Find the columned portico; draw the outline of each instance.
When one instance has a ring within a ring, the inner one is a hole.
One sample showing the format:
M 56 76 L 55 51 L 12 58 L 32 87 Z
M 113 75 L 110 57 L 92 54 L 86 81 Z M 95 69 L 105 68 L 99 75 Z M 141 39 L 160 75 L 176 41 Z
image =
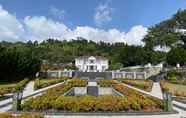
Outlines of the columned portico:
M 83 56 L 83 57 L 76 58 L 75 61 L 75 63 L 76 67 L 80 70 L 78 71 L 87 72 L 104 72 L 107 68 L 108 70 L 108 61 L 105 57 L 97 56 L 89 56 L 91 57 L 87 56 Z

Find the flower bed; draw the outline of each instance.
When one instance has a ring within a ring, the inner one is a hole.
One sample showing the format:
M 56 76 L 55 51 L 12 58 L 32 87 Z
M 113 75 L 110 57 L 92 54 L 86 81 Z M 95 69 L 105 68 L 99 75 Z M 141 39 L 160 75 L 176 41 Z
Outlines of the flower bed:
M 125 97 L 130 100 L 133 104 L 131 104 L 131 106 L 137 109 L 145 111 L 162 111 L 163 107 L 164 107 L 163 105 L 163 101 L 160 100 L 150 96 L 146 95 L 145 95 L 134 90 L 122 85 L 123 84 L 116 84 L 118 85 L 114 85 L 114 88 L 121 93 L 124 94 Z
M 23 114 L 17 116 L 13 115 L 10 113 L 0 113 L 0 118 L 44 118 L 44 116 L 39 114 L 35 114 L 31 113 L 33 114 L 27 114 L 29 113 L 25 114 L 27 113 Z
M 165 80 L 161 80 L 160 83 L 162 90 L 162 91 L 172 93 L 172 95 L 176 96 L 185 97 L 186 97 L 186 85 L 174 84 L 169 82 Z
M 152 80 L 137 79 L 118 79 L 121 81 L 126 84 L 136 87 L 140 89 L 142 89 L 149 92 L 152 90 L 153 82 Z
M 62 82 L 68 79 L 69 78 L 46 78 L 48 79 L 37 78 L 35 81 L 34 88 L 35 90 L 43 88 L 48 86 Z

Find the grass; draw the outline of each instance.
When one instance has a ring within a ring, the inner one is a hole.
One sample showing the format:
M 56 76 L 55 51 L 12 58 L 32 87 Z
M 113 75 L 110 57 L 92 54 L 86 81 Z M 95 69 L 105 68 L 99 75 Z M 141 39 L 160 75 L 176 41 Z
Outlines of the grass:
M 124 79 L 118 79 L 121 81 L 126 84 L 133 86 L 137 88 L 142 89 L 148 92 L 150 92 L 152 90 L 153 82 L 152 80 L 138 79 L 128 79 L 122 78 Z
M 178 84 L 174 84 L 164 80 L 162 80 L 161 83 L 162 90 L 168 92 L 172 93 L 174 96 L 179 96 L 186 97 L 186 85 Z

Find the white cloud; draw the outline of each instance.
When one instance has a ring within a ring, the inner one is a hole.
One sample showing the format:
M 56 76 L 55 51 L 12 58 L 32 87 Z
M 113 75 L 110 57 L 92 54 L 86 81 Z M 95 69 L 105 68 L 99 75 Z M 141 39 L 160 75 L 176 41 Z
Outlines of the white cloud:
M 112 9 L 109 5 L 109 1 L 107 1 L 107 2 L 103 4 L 99 4 L 95 11 L 94 20 L 96 25 L 98 26 L 102 26 L 103 24 L 108 22 L 112 20 L 112 16 L 113 8 Z
M 144 45 L 144 44 L 141 40 L 143 39 L 146 34 L 147 36 L 147 31 L 148 29 L 140 25 L 132 27 L 130 31 L 126 34 L 125 38 L 128 45 Z
M 24 19 L 25 27 L 27 30 L 28 34 L 27 38 L 31 40 L 43 40 L 49 37 L 58 37 L 62 36 L 66 33 L 68 32 L 68 27 L 67 27 L 62 23 L 56 22 L 43 16 L 36 16 L 32 17 L 28 16 Z
M 65 13 L 66 13 L 65 10 L 56 8 L 57 7 L 51 6 L 49 10 L 50 14 L 60 19 L 64 19 Z
M 57 22 L 51 19 L 49 19 L 44 16 L 28 16 L 24 18 L 23 22 L 22 22 L 16 18 L 17 17 L 9 13 L 1 7 L 0 8 L 0 40 L 13 41 L 11 42 L 23 40 L 21 41 L 36 40 L 41 41 L 51 37 L 58 38 L 62 40 L 65 39 L 69 40 L 73 38 L 74 39 L 76 39 L 76 37 L 82 37 L 97 42 L 101 41 L 114 43 L 115 42 L 124 42 L 130 45 L 143 45 L 142 41 L 143 37 L 147 34 L 147 28 L 140 25 L 132 27 L 130 31 L 128 32 L 124 32 L 114 28 L 113 29 L 105 30 L 99 28 L 95 28 L 87 26 L 77 26 L 76 28 L 72 29 L 68 27 L 62 22 Z
M 1 7 L 3 6 L 0 6 L 0 40 L 13 41 L 15 41 L 22 40 L 22 36 L 24 32 L 23 25 L 18 21 L 20 20 L 17 20 L 16 16 L 12 15 L 13 14 L 7 13 L 9 12 L 5 10 Z

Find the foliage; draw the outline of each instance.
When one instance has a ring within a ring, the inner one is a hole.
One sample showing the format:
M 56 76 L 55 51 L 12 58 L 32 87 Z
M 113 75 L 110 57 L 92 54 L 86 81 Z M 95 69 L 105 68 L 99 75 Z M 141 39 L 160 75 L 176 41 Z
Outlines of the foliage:
M 178 65 L 178 63 L 182 66 L 186 64 L 186 50 L 182 48 L 173 48 L 169 53 L 168 51 L 167 58 L 167 62 L 171 65 L 177 66 L 176 65 L 177 63 Z
M 69 81 L 62 85 L 52 88 L 48 90 L 47 90 L 46 94 L 49 95 L 62 95 L 66 92 L 73 87 L 77 87 L 75 86 L 79 87 L 83 87 L 86 86 L 88 82 L 86 80 L 76 79 L 78 78 L 70 80 Z
M 160 110 L 156 105 L 158 104 L 153 103 L 152 104 L 150 99 L 145 99 L 145 101 L 138 101 L 138 99 L 129 99 L 124 97 L 114 96 L 97 96 L 99 97 L 91 96 L 74 96 L 76 97 L 68 96 L 60 96 L 56 98 L 55 97 L 47 96 L 49 97 L 44 96 L 42 97 L 38 97 L 30 99 L 24 103 L 23 108 L 25 110 L 31 111 L 34 110 L 49 110 L 51 109 L 59 111 L 63 111 L 80 112 L 96 112 L 100 111 L 107 112 L 111 112 L 126 111 L 131 110 L 136 111 L 149 109 L 149 111 L 155 111 Z
M 34 85 L 34 89 L 36 90 L 42 88 L 55 84 L 62 82 L 68 79 L 66 78 L 37 78 L 35 81 Z
M 23 49 L 31 50 L 33 55 L 38 59 L 43 60 L 48 63 L 49 67 L 45 65 L 44 68 L 42 65 L 42 70 L 46 70 L 51 67 L 50 66 L 57 65 L 67 65 L 73 63 L 74 63 L 74 59 L 79 56 L 88 55 L 92 55 L 103 56 L 108 58 L 110 62 L 110 69 L 118 69 L 124 66 L 130 66 L 149 63 L 149 62 L 153 63 L 157 63 L 161 61 L 162 59 L 162 54 L 158 52 L 152 51 L 154 50 L 149 50 L 140 46 L 129 46 L 124 43 L 116 43 L 110 44 L 112 43 L 99 42 L 97 43 L 92 41 L 88 41 L 88 39 L 85 39 L 79 38 L 79 40 L 69 40 L 71 41 L 50 39 L 44 41 L 39 44 L 35 44 L 35 43 L 30 41 L 27 43 L 14 43 L 4 42 L 0 43 L 0 45 L 5 46 L 8 48 L 10 48 L 14 47 L 20 50 Z M 77 69 L 72 65 L 66 67 L 69 69 Z
M 141 109 L 145 111 L 150 111 L 148 110 L 155 111 L 160 111 L 164 108 L 163 103 L 164 102 L 160 100 L 150 96 L 146 95 L 145 95 L 134 90 L 122 85 L 123 84 L 116 84 L 118 85 L 114 85 L 114 88 L 121 93 L 128 99 L 130 100 L 132 104 L 130 105 L 133 109 L 137 110 L 141 110 Z
M 113 80 L 108 80 L 102 79 L 104 80 L 99 80 L 97 81 L 98 85 L 100 85 L 102 87 L 109 87 L 117 83 Z
M 163 80 L 161 80 L 160 83 L 161 87 L 163 92 L 168 92 L 175 96 L 177 96 L 186 97 L 186 92 L 185 89 L 186 91 L 186 86 L 181 83 L 181 84 L 178 82 L 171 82 Z
M 67 83 L 74 87 L 85 87 L 87 84 L 88 83 L 87 80 L 77 79 L 79 78 L 73 78 L 72 80 Z
M 0 79 L 1 77 L 0 81 L 17 81 L 22 79 L 26 77 L 31 77 L 35 76 L 36 72 L 38 72 L 40 68 L 40 61 L 38 58 L 34 57 L 31 49 L 26 47 L 21 49 L 19 49 L 16 47 L 7 48 L 9 47 L 2 47 L 0 44 Z
M 128 79 L 123 78 L 119 79 L 119 80 L 126 84 L 128 84 L 132 86 L 134 86 L 138 88 L 142 89 L 149 92 L 151 91 L 153 85 L 153 81 L 151 80 L 136 79 Z

